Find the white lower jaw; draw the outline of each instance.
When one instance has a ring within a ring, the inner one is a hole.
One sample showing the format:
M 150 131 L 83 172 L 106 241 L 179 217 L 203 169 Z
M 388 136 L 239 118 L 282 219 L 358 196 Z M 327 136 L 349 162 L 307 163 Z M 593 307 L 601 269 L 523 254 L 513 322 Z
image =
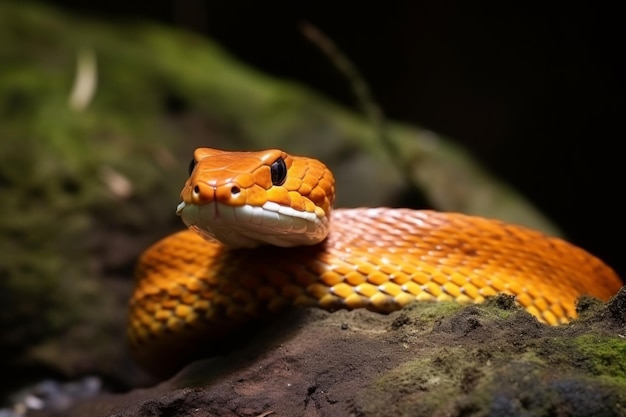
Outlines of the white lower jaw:
M 285 247 L 316 244 L 325 239 L 328 232 L 328 221 L 326 217 L 320 218 L 314 213 L 302 212 L 270 202 L 261 207 L 246 205 L 235 207 L 217 203 L 212 203 L 200 206 L 187 205 L 183 202 L 178 205 L 176 212 L 187 226 L 197 231 L 209 240 L 216 240 L 231 248 L 251 248 L 264 244 L 268 244 Z

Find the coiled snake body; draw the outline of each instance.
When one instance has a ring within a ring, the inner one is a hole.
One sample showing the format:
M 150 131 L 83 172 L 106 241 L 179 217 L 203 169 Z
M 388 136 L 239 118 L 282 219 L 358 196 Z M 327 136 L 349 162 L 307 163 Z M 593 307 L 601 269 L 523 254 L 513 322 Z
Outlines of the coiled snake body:
M 416 300 L 452 300 L 477 303 L 497 293 L 513 294 L 518 303 L 541 321 L 551 324 L 565 323 L 576 316 L 575 302 L 580 295 L 587 294 L 606 300 L 618 291 L 622 282 L 611 268 L 585 251 L 566 242 L 520 226 L 456 213 L 381 208 L 331 210 L 334 197 L 334 180 L 332 174 L 321 162 L 310 158 L 291 156 L 279 150 L 255 152 L 228 152 L 200 147 L 195 153 L 177 211 L 189 229 L 167 237 L 146 250 L 138 263 L 135 289 L 131 299 L 128 332 L 132 349 L 140 362 L 157 373 L 168 358 L 181 357 L 184 350 L 218 338 L 251 319 L 292 306 L 317 306 L 328 310 L 364 308 L 378 312 L 388 313 Z

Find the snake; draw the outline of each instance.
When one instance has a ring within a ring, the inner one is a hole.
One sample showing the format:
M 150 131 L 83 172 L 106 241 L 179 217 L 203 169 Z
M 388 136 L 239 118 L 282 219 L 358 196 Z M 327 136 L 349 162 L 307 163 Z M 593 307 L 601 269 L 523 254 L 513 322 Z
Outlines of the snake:
M 623 282 L 606 263 L 577 246 L 526 227 L 462 213 L 400 208 L 334 208 L 335 182 L 332 172 L 318 159 L 291 155 L 279 149 L 243 152 L 198 148 L 194 153 L 176 211 L 187 228 L 163 238 L 142 253 L 137 263 L 134 289 L 131 297 L 127 330 L 132 354 L 141 365 L 157 374 L 196 351 L 205 352 L 201 346 L 217 344 L 234 331 L 262 317 L 279 313 L 294 307 L 318 307 L 329 311 L 364 308 L 379 313 L 390 313 L 416 301 L 452 301 L 477 304 L 500 293 L 508 294 L 540 322 L 552 325 L 564 324 L 577 317 L 576 302 L 584 294 L 606 301 L 617 293 Z

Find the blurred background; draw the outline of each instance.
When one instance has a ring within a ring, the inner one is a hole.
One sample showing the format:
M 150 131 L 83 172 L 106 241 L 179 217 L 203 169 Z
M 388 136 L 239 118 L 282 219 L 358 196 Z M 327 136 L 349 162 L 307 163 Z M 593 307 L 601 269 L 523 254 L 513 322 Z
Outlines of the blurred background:
M 390 119 L 417 124 L 444 135 L 467 148 L 485 167 L 523 193 L 564 230 L 570 239 L 594 252 L 626 275 L 626 263 L 620 236 L 626 229 L 620 195 L 624 178 L 621 149 L 624 102 L 622 53 L 624 49 L 624 35 L 616 10 L 593 2 L 580 2 L 566 6 L 512 2 L 504 4 L 470 4 L 466 2 L 404 1 L 364 4 L 323 1 L 309 2 L 279 2 L 176 0 L 150 2 L 150 6 L 132 1 L 49 1 L 67 9 L 93 14 L 109 21 L 123 19 L 152 19 L 211 37 L 232 54 L 256 68 L 279 77 L 297 80 L 350 107 L 355 107 L 355 99 L 346 80 L 298 31 L 299 22 L 308 21 L 321 29 L 352 59 L 372 88 L 374 97 Z
M 624 178 L 622 155 L 624 98 L 623 31 L 618 12 L 594 2 L 536 6 L 523 1 L 484 5 L 464 2 L 402 1 L 374 3 L 163 0 L 148 2 L 67 0 L 36 2 L 2 0 L 0 4 L 0 182 L 3 204 L 0 302 L 6 307 L 0 314 L 2 370 L 13 376 L 3 394 L 44 377 L 64 379 L 96 374 L 113 390 L 123 390 L 150 382 L 123 352 L 125 306 L 131 290 L 133 267 L 139 253 L 153 241 L 181 226 L 173 212 L 192 150 L 198 146 L 246 147 L 283 146 L 323 157 L 340 175 L 341 205 L 384 204 L 459 210 L 472 205 L 448 205 L 428 196 L 444 194 L 479 171 L 498 187 L 508 184 L 549 219 L 571 241 L 597 255 L 626 277 L 624 238 L 626 223 L 621 202 Z M 407 146 L 435 147 L 436 160 L 450 161 L 463 155 L 455 178 L 425 187 L 440 188 L 407 198 L 407 180 L 392 171 L 402 162 L 377 154 L 371 121 L 362 117 L 350 84 L 316 45 L 306 40 L 299 29 L 302 22 L 312 23 L 337 44 L 361 72 L 390 123 L 390 134 Z M 93 100 L 86 108 L 68 109 L 67 99 L 77 76 L 76 59 L 95 57 L 99 83 Z M 453 147 L 454 158 L 440 157 L 438 146 Z M 461 193 L 469 200 L 481 190 L 465 187 Z M 370 156 L 355 157 L 357 150 Z

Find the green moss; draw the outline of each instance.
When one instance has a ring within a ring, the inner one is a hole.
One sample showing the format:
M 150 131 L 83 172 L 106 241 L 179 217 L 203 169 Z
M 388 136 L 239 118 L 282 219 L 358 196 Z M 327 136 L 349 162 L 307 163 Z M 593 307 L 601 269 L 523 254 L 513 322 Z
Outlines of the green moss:
M 388 415 L 401 416 L 428 416 L 433 414 L 447 399 L 456 398 L 461 395 L 460 384 L 465 366 L 458 366 L 458 364 L 468 365 L 468 354 L 460 349 L 453 349 L 449 348 L 432 355 L 415 359 L 402 364 L 375 381 L 367 394 L 368 399 L 364 402 L 368 407 L 364 410 L 367 415 L 376 415 L 383 409 Z M 389 402 L 389 398 L 394 398 L 393 402 Z M 416 404 L 419 404 L 419 410 L 416 410 Z
M 445 302 L 425 301 L 423 302 L 418 302 L 412 303 L 402 309 L 402 314 L 405 314 L 413 319 L 433 324 L 437 320 L 443 317 L 448 317 L 457 312 L 463 309 L 466 305 L 456 302 Z
M 525 352 L 514 354 L 506 343 L 495 335 L 493 343 L 485 343 L 481 348 L 459 347 L 434 348 L 420 351 L 420 357 L 403 363 L 375 380 L 361 400 L 365 414 L 377 415 L 383 413 L 400 416 L 461 415 L 484 416 L 523 413 L 530 416 L 541 416 L 554 415 L 556 409 L 566 413 L 576 411 L 572 409 L 572 402 L 579 402 L 593 414 L 605 409 L 617 409 L 626 406 L 625 387 L 623 378 L 624 348 L 616 339 L 603 339 L 586 335 L 575 339 L 573 350 L 584 352 L 584 356 L 572 355 L 572 349 L 560 359 L 567 361 L 558 366 L 549 364 L 530 348 Z M 580 359 L 589 361 L 590 372 L 581 371 Z M 560 339 L 546 342 L 561 345 Z M 489 358 L 486 362 L 481 359 L 489 351 Z
M 585 363 L 594 374 L 608 376 L 615 378 L 619 380 L 626 385 L 626 340 L 613 337 L 601 336 L 587 334 L 577 337 L 570 342 L 586 357 Z

